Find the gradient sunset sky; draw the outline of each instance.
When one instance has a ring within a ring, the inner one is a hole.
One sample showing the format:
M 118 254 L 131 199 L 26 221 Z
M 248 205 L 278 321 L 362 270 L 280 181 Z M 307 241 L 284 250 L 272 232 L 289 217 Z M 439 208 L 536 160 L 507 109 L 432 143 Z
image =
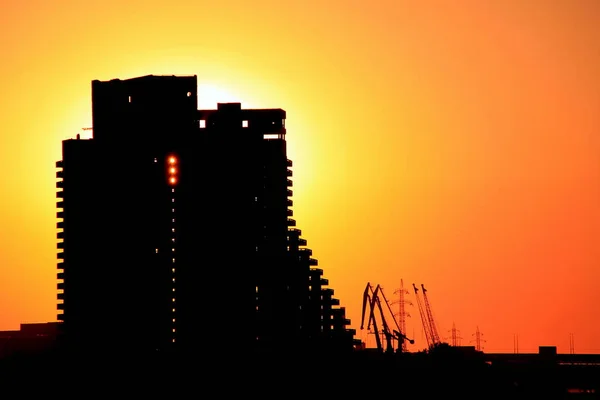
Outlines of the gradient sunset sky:
M 91 81 L 155 74 L 199 76 L 199 108 L 215 108 L 218 101 L 241 101 L 245 107 L 286 109 L 289 157 L 294 160 L 294 217 L 361 338 L 374 345 L 373 336 L 359 330 L 362 295 L 366 283 L 381 284 L 391 301 L 403 278 L 405 286 L 425 283 L 441 336 L 449 339 L 453 322 L 460 331 L 463 345 L 472 344 L 477 325 L 483 334 L 485 352 L 513 352 L 513 334 L 519 334 L 519 352 L 536 351 L 539 345 L 557 345 L 559 352 L 569 352 L 569 333 L 574 334 L 576 352 L 600 353 L 600 84 L 600 0 L 434 0 L 172 1 L 72 1 L 4 0 L 0 14 L 0 169 L 0 330 L 17 329 L 20 323 L 56 320 L 56 253 L 55 162 L 61 158 L 61 142 L 91 126 Z M 426 347 L 412 290 L 407 333 L 421 348 Z

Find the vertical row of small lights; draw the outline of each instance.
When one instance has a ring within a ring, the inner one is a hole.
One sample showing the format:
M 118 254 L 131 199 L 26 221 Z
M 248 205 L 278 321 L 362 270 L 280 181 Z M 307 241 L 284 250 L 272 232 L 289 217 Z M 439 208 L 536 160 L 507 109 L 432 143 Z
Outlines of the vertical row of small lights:
M 167 172 L 168 183 L 171 188 L 171 240 L 172 262 L 171 273 L 172 271 L 172 338 L 172 342 L 175 343 L 175 333 L 176 331 L 175 326 L 176 320 L 175 316 L 176 308 L 175 303 L 176 299 L 175 292 L 175 286 L 176 280 L 175 275 L 176 271 L 175 264 L 176 263 L 175 250 L 175 187 L 178 182 L 178 169 L 179 167 L 177 158 L 174 154 L 167 157 Z

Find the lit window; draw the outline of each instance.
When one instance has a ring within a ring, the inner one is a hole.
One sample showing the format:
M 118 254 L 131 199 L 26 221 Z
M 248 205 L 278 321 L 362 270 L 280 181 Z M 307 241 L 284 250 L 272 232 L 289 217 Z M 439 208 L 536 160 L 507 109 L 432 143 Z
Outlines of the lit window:
M 172 272 L 175 273 L 175 268 L 172 268 Z
M 155 249 L 155 252 L 158 253 L 158 249 Z
M 175 302 L 175 298 L 172 298 L 172 302 Z
M 172 282 L 175 282 L 175 278 L 172 278 Z
M 174 308 L 173 307 L 172 312 L 175 312 L 177 310 Z
M 175 250 L 176 249 L 172 248 L 172 252 L 175 252 Z
M 154 163 L 157 163 L 157 158 L 154 158 Z
M 169 164 L 175 164 L 176 162 L 176 158 L 174 156 L 170 156 L 168 160 L 169 162 Z
M 172 342 L 175 343 L 175 339 L 173 337 Z
M 172 238 L 172 242 L 175 242 L 175 238 Z
M 172 228 L 172 232 L 175 232 L 175 228 Z
M 174 187 L 173 189 L 172 187 L 172 193 L 176 192 L 175 191 Z
M 175 177 L 171 177 L 169 181 L 171 184 L 175 184 L 176 183 L 176 179 Z
M 175 219 L 172 219 L 172 222 L 175 223 Z
M 171 167 L 169 170 L 169 171 L 171 174 L 175 174 L 176 170 L 176 169 L 175 167 Z
M 173 317 L 172 322 L 176 322 L 176 319 L 174 318 Z
M 199 120 L 199 127 L 201 128 L 205 128 L 206 126 L 206 120 Z
M 242 123 L 242 127 L 247 128 L 248 126 L 248 122 L 247 120 L 243 120 Z
M 175 288 L 172 288 L 172 291 L 175 292 Z
M 174 327 L 172 330 L 172 332 L 175 332 L 176 331 Z
M 174 259 L 173 257 L 172 262 L 175 263 L 175 258 Z

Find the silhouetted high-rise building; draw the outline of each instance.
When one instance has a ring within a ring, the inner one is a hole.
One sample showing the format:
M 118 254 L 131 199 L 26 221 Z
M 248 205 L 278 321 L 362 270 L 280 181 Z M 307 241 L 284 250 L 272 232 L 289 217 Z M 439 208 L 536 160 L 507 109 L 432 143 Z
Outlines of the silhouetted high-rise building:
M 129 80 L 92 81 L 93 139 L 71 139 L 63 141 L 63 159 L 57 163 L 59 250 L 59 315 L 65 344 L 79 348 L 122 351 L 234 351 L 329 347 L 352 348 L 353 331 L 347 329 L 348 322 L 327 284 L 305 244 L 291 217 L 291 163 L 286 154 L 284 109 L 242 109 L 239 103 L 218 104 L 216 110 L 197 110 L 197 77 L 147 76 Z

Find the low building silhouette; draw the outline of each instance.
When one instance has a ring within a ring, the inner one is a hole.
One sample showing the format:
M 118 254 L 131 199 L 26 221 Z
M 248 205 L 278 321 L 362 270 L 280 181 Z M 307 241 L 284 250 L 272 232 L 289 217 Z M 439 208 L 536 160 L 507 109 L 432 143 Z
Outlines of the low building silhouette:
M 22 323 L 19 330 L 4 331 L 0 331 L 0 359 L 19 356 L 28 356 L 50 351 L 55 348 L 57 339 L 59 326 L 57 322 L 46 322 L 44 323 Z

